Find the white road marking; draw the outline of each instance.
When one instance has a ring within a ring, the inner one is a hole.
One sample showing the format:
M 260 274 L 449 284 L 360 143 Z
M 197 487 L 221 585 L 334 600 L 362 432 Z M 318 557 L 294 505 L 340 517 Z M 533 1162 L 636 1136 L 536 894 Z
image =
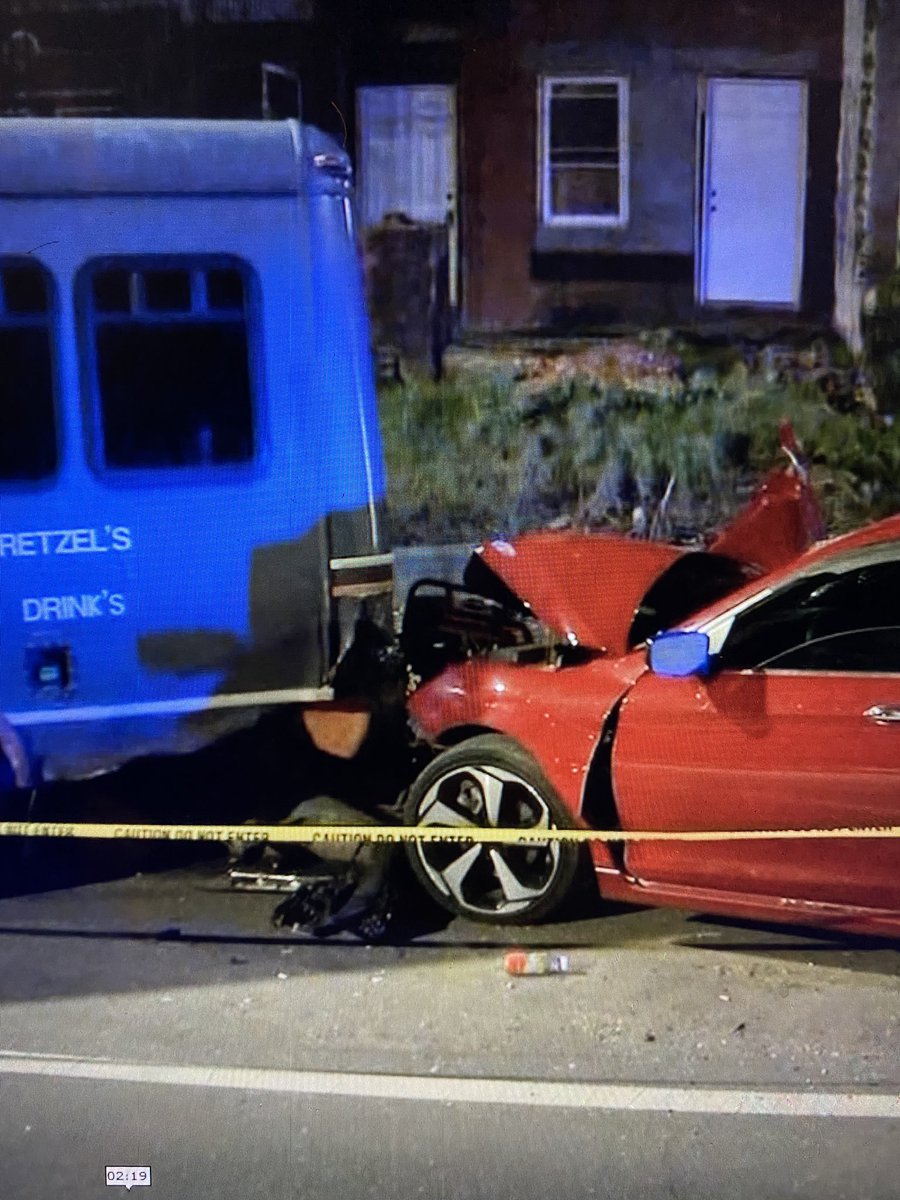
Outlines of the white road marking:
M 436 1103 L 487 1104 L 514 1106 L 723 1115 L 900 1119 L 900 1094 L 752 1089 L 723 1087 L 610 1084 L 353 1073 L 99 1061 L 0 1051 L 0 1075 L 17 1075 L 293 1094 Z

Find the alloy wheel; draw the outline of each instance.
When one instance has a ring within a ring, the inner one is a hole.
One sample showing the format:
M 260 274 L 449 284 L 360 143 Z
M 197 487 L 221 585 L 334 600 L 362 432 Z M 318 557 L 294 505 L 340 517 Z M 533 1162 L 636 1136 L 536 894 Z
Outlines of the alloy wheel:
M 453 843 L 416 842 L 414 850 L 419 866 L 439 898 L 460 912 L 478 918 L 495 920 L 520 916 L 541 905 L 557 881 L 562 853 L 558 842 L 550 841 L 523 846 L 480 844 L 465 846 Z M 469 765 L 450 768 L 429 786 L 416 807 L 415 823 L 426 827 L 543 828 L 555 826 L 550 806 L 537 789 L 515 772 L 492 765 Z

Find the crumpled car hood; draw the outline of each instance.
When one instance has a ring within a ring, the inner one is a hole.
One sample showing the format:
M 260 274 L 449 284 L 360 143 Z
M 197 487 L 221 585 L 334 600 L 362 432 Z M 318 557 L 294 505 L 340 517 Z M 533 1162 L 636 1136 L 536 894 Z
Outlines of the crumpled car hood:
M 543 531 L 526 534 L 510 542 L 491 541 L 477 551 L 483 561 L 543 622 L 561 634 L 567 642 L 619 655 L 625 653 L 627 639 L 637 608 L 654 581 L 683 554 L 682 550 L 662 543 L 642 542 L 614 535 L 560 531 Z
M 728 526 L 709 543 L 708 550 L 751 565 L 764 574 L 786 565 L 816 542 L 826 538 L 826 527 L 820 506 L 805 474 L 793 470 L 777 469 L 772 471 L 756 491 L 747 505 Z
M 608 534 L 567 531 L 536 531 L 508 541 L 490 541 L 478 549 L 477 556 L 539 619 L 562 635 L 569 643 L 621 656 L 629 647 L 629 634 L 642 601 L 656 582 L 679 560 L 692 552 L 690 548 Z M 751 574 L 764 575 L 788 563 L 825 535 L 821 512 L 804 472 L 793 467 L 773 470 L 734 521 L 709 542 L 705 552 L 733 561 Z

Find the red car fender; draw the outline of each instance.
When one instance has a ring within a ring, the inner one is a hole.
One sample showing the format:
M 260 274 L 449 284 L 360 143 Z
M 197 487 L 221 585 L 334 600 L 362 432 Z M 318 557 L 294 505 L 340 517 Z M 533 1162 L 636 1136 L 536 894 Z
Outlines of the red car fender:
M 480 659 L 452 665 L 439 676 L 420 687 L 409 700 L 409 712 L 416 730 L 430 742 L 457 741 L 459 731 L 492 731 L 512 737 L 537 760 L 564 805 L 580 824 L 588 773 L 607 720 L 615 705 L 646 669 L 644 653 L 638 652 L 617 660 L 598 658 L 576 666 L 556 667 L 525 666 Z M 615 865 L 605 848 L 598 846 L 594 856 L 596 865 Z

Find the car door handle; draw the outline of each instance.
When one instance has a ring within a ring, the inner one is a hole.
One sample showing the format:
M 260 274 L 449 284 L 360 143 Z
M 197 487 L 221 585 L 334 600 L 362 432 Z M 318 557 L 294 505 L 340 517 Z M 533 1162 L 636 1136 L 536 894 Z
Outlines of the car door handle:
M 863 716 L 874 723 L 882 725 L 895 723 L 900 724 L 900 705 L 875 704 L 864 712 Z

